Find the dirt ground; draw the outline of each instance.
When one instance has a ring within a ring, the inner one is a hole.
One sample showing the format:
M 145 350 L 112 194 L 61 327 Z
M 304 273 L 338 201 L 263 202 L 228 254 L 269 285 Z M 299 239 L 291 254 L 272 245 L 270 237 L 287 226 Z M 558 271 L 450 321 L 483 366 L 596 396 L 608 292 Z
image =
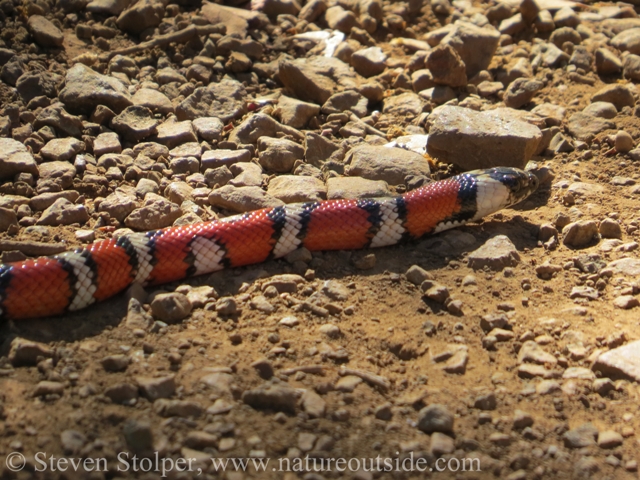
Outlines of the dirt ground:
M 587 149 L 533 158 L 554 175 L 524 203 L 467 226 L 413 243 L 370 251 L 314 253 L 305 282 L 296 292 L 268 298 L 272 313 L 250 306 L 273 275 L 298 272 L 284 259 L 169 284 L 147 292 L 174 291 L 180 286 L 214 286 L 219 296 L 234 296 L 240 311 L 228 317 L 199 307 L 180 324 L 156 325 L 147 331 L 126 326 L 127 294 L 62 317 L 0 324 L 0 457 L 8 462 L 13 451 L 25 455 L 27 467 L 15 473 L 4 460 L 0 467 L 0 478 L 159 478 L 161 471 L 140 461 L 138 472 L 120 456 L 163 459 L 196 458 L 192 468 L 167 472 L 168 478 L 287 478 L 415 479 L 420 478 L 570 478 L 586 474 L 575 465 L 581 465 L 597 479 L 637 479 L 640 386 L 636 382 L 613 378 L 610 390 L 595 391 L 593 379 L 562 379 L 568 367 L 591 367 L 593 353 L 640 338 L 638 309 L 616 309 L 612 300 L 626 291 L 636 294 L 639 286 L 628 276 L 597 277 L 576 267 L 581 258 L 606 264 L 622 257 L 636 257 L 640 240 L 638 198 L 632 187 L 610 184 L 615 175 L 640 180 L 637 161 L 612 151 L 606 137 L 620 129 L 640 138 L 640 119 L 632 114 L 615 116 L 616 129 L 601 132 Z M 316 471 L 309 467 L 285 473 L 278 467 L 308 457 L 315 459 L 426 459 L 432 468 L 437 459 L 480 459 L 481 472 L 443 471 L 412 472 Z M 622 242 L 630 251 L 604 250 L 602 239 L 585 248 L 571 249 L 559 241 L 555 249 L 546 248 L 538 238 L 541 224 L 555 224 L 558 214 L 599 222 L 609 216 L 622 225 Z M 518 351 L 524 342 L 533 339 L 557 359 L 557 387 L 545 393 L 535 389 L 545 380 L 519 375 Z M 608 79 L 589 85 L 567 82 L 567 73 L 560 69 L 537 98 L 579 112 Z M 500 271 L 467 267 L 467 255 L 496 235 L 508 235 L 521 255 L 516 265 Z M 251 406 L 242 394 L 267 385 L 315 393 L 312 404 L 324 404 L 320 416 L 301 406 Z M 423 407 L 441 404 L 454 416 L 452 453 L 433 453 L 434 437 L 417 428 Z M 112 387 L 172 376 L 176 390 L 167 400 L 153 400 L 153 394 L 136 394 L 125 404 L 116 403 L 104 393 Z M 461 302 L 461 314 L 452 314 L 441 304 L 425 298 L 422 289 L 404 275 L 413 264 L 422 268 Z M 568 449 L 563 434 L 589 421 L 600 431 L 621 432 L 624 443 L 608 450 L 596 444 Z M 483 316 L 504 314 L 513 336 L 486 349 Z M 267 470 L 234 468 L 216 472 L 209 458 L 270 458 Z M 332 303 L 328 314 L 310 309 L 305 301 L 320 298 L 326 282 L 338 282 L 347 293 Z M 106 459 L 107 471 L 62 472 L 61 458 Z M 25 366 L 8 359 L 17 339 L 42 345 Z M 21 233 L 18 238 L 78 244 L 72 227 L 55 227 L 49 239 Z M 442 365 L 464 345 L 469 357 L 464 373 L 447 373 Z M 567 199 L 565 185 L 578 181 L 602 186 L 603 191 Z M 594 285 L 602 279 L 598 299 L 569 298 L 573 287 Z M 535 268 L 546 262 L 563 267 L 549 279 L 539 278 Z M 65 390 L 37 394 L 41 381 L 61 382 Z M 355 266 L 364 256 L 375 254 L 375 266 L 364 271 Z M 124 369 L 108 367 L 110 358 L 129 357 Z M 572 353 L 577 337 L 585 350 L 582 355 Z M 70 44 L 69 58 L 83 48 Z M 415 25 L 415 31 L 426 31 L 428 23 Z M 216 374 L 213 386 L 202 379 Z M 513 420 L 525 415 L 524 424 Z

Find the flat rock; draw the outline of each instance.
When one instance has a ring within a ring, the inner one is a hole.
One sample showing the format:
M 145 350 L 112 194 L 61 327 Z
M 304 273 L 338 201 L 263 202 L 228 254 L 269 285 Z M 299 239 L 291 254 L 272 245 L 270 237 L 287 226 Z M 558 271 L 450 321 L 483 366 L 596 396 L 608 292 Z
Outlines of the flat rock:
M 16 174 L 23 173 L 29 173 L 35 176 L 38 176 L 38 165 L 26 146 L 15 140 L 8 138 L 0 138 L 0 180 L 12 179 Z
M 522 345 L 518 354 L 518 364 L 527 363 L 535 363 L 541 365 L 549 364 L 553 366 L 557 364 L 557 360 L 554 355 L 547 352 L 533 340 L 529 340 Z
M 360 117 L 364 117 L 367 113 L 368 99 L 356 91 L 350 90 L 347 91 L 339 92 L 332 95 L 325 103 L 322 107 L 322 112 L 326 114 L 347 112 L 351 112 Z
M 382 181 L 369 180 L 358 177 L 332 177 L 327 180 L 327 199 L 347 199 L 370 198 L 389 196 L 391 193 L 386 182 Z
M 36 43 L 45 48 L 60 47 L 63 45 L 64 37 L 61 31 L 51 22 L 43 16 L 39 15 L 31 15 L 28 20 L 27 25 Z
M 93 0 L 88 3 L 86 9 L 91 13 L 109 16 L 117 16 L 130 4 L 129 0 Z
M 113 153 L 119 154 L 122 150 L 122 146 L 120 142 L 119 136 L 114 132 L 107 132 L 99 134 L 94 140 L 93 143 L 93 152 L 96 158 L 98 158 L 104 154 Z
M 596 439 L 598 435 L 598 430 L 592 423 L 585 423 L 564 433 L 563 438 L 565 446 L 569 448 L 582 448 L 597 444 L 596 443 Z
M 127 227 L 140 231 L 145 231 L 154 230 L 170 226 L 183 214 L 178 205 L 159 195 L 152 193 L 146 194 L 144 203 L 142 207 L 134 209 L 126 218 L 124 222 Z
M 436 432 L 447 433 L 452 433 L 454 425 L 454 417 L 445 405 L 437 404 L 432 404 L 422 408 L 418 414 L 417 428 L 426 433 L 429 434 Z
M 422 112 L 425 102 L 418 94 L 411 92 L 404 92 L 397 95 L 386 97 L 383 102 L 383 113 L 396 115 L 411 118 L 416 117 Z
M 174 113 L 174 106 L 168 97 L 163 93 L 157 90 L 149 88 L 141 88 L 133 95 L 132 100 L 133 105 L 145 107 L 154 112 L 165 114 Z
M 192 121 L 192 124 L 199 137 L 208 141 L 219 140 L 224 126 L 223 122 L 218 117 L 201 117 Z
M 542 137 L 540 129 L 530 124 L 514 118 L 510 115 L 489 114 L 455 106 L 443 106 L 435 109 L 429 118 L 431 124 L 427 149 L 429 154 L 442 161 L 455 164 L 465 171 L 498 166 L 508 166 L 522 169 L 534 153 Z
M 242 401 L 246 404 L 256 409 L 264 409 L 276 411 L 280 411 L 293 414 L 296 410 L 296 406 L 299 395 L 296 389 L 286 386 L 267 384 L 254 389 L 245 390 L 242 395 Z
M 619 112 L 623 107 L 628 106 L 632 107 L 635 105 L 635 101 L 633 87 L 622 84 L 610 84 L 603 87 L 594 94 L 591 98 L 592 103 L 600 101 L 607 102 L 614 104 Z
M 363 145 L 352 149 L 345 158 L 349 166 L 345 173 L 351 176 L 358 176 L 370 180 L 381 180 L 391 185 L 397 185 L 404 184 L 407 176 L 430 176 L 430 166 L 425 157 L 415 152 L 399 148 L 381 148 L 377 146 Z
M 136 377 L 136 382 L 140 390 L 140 394 L 152 402 L 158 399 L 171 397 L 175 394 L 176 388 L 175 375 L 169 375 L 162 377 L 156 377 L 152 378 L 148 377 Z
M 520 257 L 515 246 L 507 236 L 503 235 L 497 235 L 486 242 L 476 250 L 470 253 L 468 257 L 468 266 L 474 269 L 481 269 L 486 266 L 493 270 L 501 270 L 507 267 L 512 267 L 516 265 L 520 262 Z
M 258 139 L 257 144 L 259 153 L 258 154 L 260 165 L 267 170 L 282 173 L 286 173 L 291 171 L 296 160 L 302 160 L 304 156 L 304 151 L 303 147 L 290 140 L 262 136 Z
M 375 46 L 362 49 L 354 52 L 351 58 L 351 64 L 359 74 L 366 78 L 380 74 L 385 70 L 387 57 L 380 47 Z
M 264 136 L 269 137 L 276 137 L 278 133 L 291 134 L 294 138 L 302 140 L 302 134 L 295 129 L 281 124 L 271 117 L 263 113 L 259 113 L 249 117 L 236 127 L 229 136 L 229 140 L 239 144 L 255 144 L 259 138 Z
M 637 340 L 620 347 L 615 348 L 604 353 L 598 356 L 593 366 L 593 370 L 602 372 L 605 376 L 610 376 L 630 378 L 637 382 L 640 382 L 640 340 Z
M 327 188 L 322 181 L 314 177 L 290 175 L 282 175 L 276 177 L 270 181 L 267 191 L 268 194 L 286 203 L 309 202 L 315 202 L 326 198 Z
M 41 217 L 36 221 L 37 225 L 47 225 L 52 226 L 65 225 L 69 225 L 77 223 L 82 224 L 86 223 L 89 219 L 89 214 L 84 205 L 77 205 L 64 198 L 60 198 L 43 212 Z
M 84 150 L 85 146 L 84 142 L 71 137 L 67 138 L 56 138 L 51 140 L 40 150 L 40 154 L 47 160 L 72 160 L 76 154 L 81 152 Z
M 113 77 L 99 74 L 81 63 L 78 63 L 68 70 L 65 79 L 65 87 L 60 91 L 59 98 L 68 109 L 85 113 L 90 113 L 99 105 L 105 106 L 118 113 L 132 104 L 131 98 L 125 86 L 120 81 Z
M 461 21 L 457 21 L 453 26 L 447 35 L 442 39 L 441 43 L 451 45 L 459 54 L 466 67 L 467 78 L 470 78 L 480 71 L 487 69 L 498 46 L 500 36 L 500 32 L 491 26 L 479 27 L 471 23 Z
M 241 213 L 259 209 L 284 205 L 284 202 L 270 195 L 259 187 L 255 186 L 237 187 L 231 185 L 227 185 L 211 192 L 209 196 L 209 203 L 213 206 L 221 207 L 236 212 Z
M 640 54 L 640 28 L 632 28 L 621 32 L 614 37 L 610 41 L 611 45 L 618 49 L 622 51 L 627 51 L 633 54 Z
M 163 123 L 157 126 L 157 132 L 155 136 L 156 141 L 172 149 L 177 146 L 188 143 L 193 143 L 197 142 L 197 137 L 192 122 L 188 120 L 182 121 L 175 121 L 175 117 L 172 117 Z M 170 155 L 175 156 L 175 152 L 172 151 Z
M 295 128 L 302 128 L 306 126 L 311 118 L 319 114 L 320 112 L 320 107 L 315 104 L 306 102 L 283 95 L 278 99 L 278 107 L 274 114 L 282 124 Z
M 308 65 L 306 61 L 282 59 L 278 64 L 278 75 L 284 86 L 292 90 L 299 99 L 321 105 L 325 103 L 337 88 L 336 82 L 329 76 L 330 72 L 323 72 Z
M 147 29 L 157 27 L 164 16 L 166 4 L 160 1 L 152 0 L 139 0 L 122 12 L 119 16 L 116 22 L 119 28 L 129 33 L 135 34 L 139 34 Z
M 567 127 L 570 133 L 579 140 L 585 141 L 590 139 L 602 131 L 615 128 L 615 124 L 609 120 L 582 112 L 572 114 L 567 123 Z
M 223 79 L 220 83 L 212 83 L 206 87 L 199 87 L 176 107 L 175 112 L 178 120 L 194 120 L 201 117 L 215 117 L 220 119 L 224 124 L 243 116 L 247 111 L 246 105 L 247 93 L 244 87 L 241 83 L 234 80 Z

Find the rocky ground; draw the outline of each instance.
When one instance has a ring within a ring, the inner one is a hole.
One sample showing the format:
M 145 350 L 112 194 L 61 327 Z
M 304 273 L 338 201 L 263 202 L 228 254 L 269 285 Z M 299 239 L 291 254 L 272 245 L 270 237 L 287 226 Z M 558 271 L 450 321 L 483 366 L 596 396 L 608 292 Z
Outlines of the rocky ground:
M 637 478 L 640 441 L 639 214 L 640 107 L 635 81 L 640 80 L 640 20 L 633 5 L 559 0 L 470 1 L 286 0 L 224 3 L 106 0 L 0 1 L 0 247 L 2 264 L 57 253 L 129 230 L 140 231 L 210 220 L 262 207 L 323 199 L 399 194 L 460 171 L 502 165 L 530 168 L 541 180 L 541 189 L 524 203 L 474 224 L 406 245 L 364 252 L 293 253 L 284 259 L 146 290 L 138 288 L 89 309 L 57 318 L 0 324 L 0 478 L 158 478 L 166 465 L 168 478 L 283 479 L 371 478 Z M 242 458 L 271 459 L 265 472 L 258 467 L 217 469 L 210 459 Z M 58 461 L 95 459 L 78 470 Z M 312 463 L 342 458 L 350 464 Z M 370 471 L 377 457 L 381 471 Z

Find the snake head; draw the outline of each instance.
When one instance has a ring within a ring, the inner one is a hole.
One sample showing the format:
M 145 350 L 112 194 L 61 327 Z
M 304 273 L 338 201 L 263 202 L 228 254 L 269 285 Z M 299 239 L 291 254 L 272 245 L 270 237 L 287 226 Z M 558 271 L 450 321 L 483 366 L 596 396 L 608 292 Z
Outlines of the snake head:
M 518 169 L 505 167 L 497 167 L 489 170 L 488 173 L 491 178 L 498 181 L 508 189 L 507 203 L 503 207 L 514 205 L 525 199 L 538 189 L 539 183 L 538 178 L 532 173 Z
M 539 179 L 533 174 L 516 168 L 500 167 L 497 167 L 468 173 L 475 178 L 477 192 L 477 210 L 473 220 L 476 220 L 507 207 L 511 206 L 520 202 L 533 193 L 539 187 Z

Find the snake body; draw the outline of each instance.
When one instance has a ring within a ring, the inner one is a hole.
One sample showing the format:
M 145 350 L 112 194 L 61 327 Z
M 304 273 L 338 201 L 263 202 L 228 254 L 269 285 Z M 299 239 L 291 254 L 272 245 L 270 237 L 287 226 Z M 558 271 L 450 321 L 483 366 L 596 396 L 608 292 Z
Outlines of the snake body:
M 523 200 L 537 188 L 538 182 L 535 175 L 507 167 L 475 171 L 431 183 L 400 196 L 386 198 L 351 200 L 331 200 L 267 208 L 218 220 L 142 233 L 131 233 L 97 242 L 74 251 L 0 266 L 0 319 L 19 319 L 49 316 L 83 308 L 117 294 L 135 282 L 145 285 L 156 285 L 232 267 L 260 263 L 272 258 L 280 258 L 302 246 L 312 251 L 357 249 L 387 246 L 452 228 L 480 218 Z

